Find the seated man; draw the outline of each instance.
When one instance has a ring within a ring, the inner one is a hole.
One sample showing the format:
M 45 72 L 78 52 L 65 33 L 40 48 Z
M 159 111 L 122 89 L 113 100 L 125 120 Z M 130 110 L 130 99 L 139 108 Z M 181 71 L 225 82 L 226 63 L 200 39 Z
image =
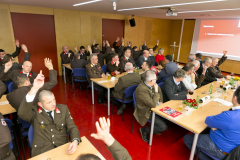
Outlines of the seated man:
M 202 63 L 203 65 L 202 58 L 202 54 L 201 53 L 197 53 L 196 56 L 196 60 L 200 62 L 200 66 L 198 70 L 197 71 L 198 74 L 201 75 L 203 71 L 203 67 Z
M 105 54 L 105 43 L 103 43 L 102 50 L 101 52 L 100 49 L 100 45 L 95 43 L 97 42 L 96 41 L 93 37 L 93 43 L 91 47 L 92 50 L 97 49 L 98 49 L 101 54 Z
M 136 101 L 137 107 L 134 112 L 134 116 L 140 125 L 145 127 L 141 128 L 140 129 L 141 136 L 144 141 L 147 142 L 149 141 L 148 136 L 149 138 L 148 134 L 150 133 L 150 125 L 146 126 L 145 126 L 146 124 L 149 119 L 151 120 L 152 115 L 151 108 L 154 108 L 159 105 L 162 104 L 163 100 L 161 89 L 159 87 L 156 83 L 156 76 L 155 72 L 151 71 L 147 71 L 143 81 L 140 83 L 136 89 L 135 94 Z M 153 133 L 156 134 L 160 134 L 167 129 L 167 125 L 164 120 L 164 119 L 157 115 L 156 114 L 154 125 L 154 129 Z
M 0 156 L 1 160 L 16 160 L 15 156 L 11 149 L 10 150 L 9 144 L 12 140 L 10 131 L 6 122 L 5 121 L 3 116 L 1 112 L 0 113 L 0 117 L 1 121 L 0 126 L 0 145 L 1 143 L 0 148 Z
M 200 65 L 200 61 L 196 60 L 192 62 L 194 65 L 194 69 L 193 73 L 195 74 L 195 83 L 197 86 L 197 88 L 200 88 L 201 87 L 201 83 L 203 82 L 206 77 L 205 75 L 207 68 L 206 66 L 204 67 L 202 73 L 199 75 L 197 71 L 199 70 Z
M 229 79 L 232 77 L 228 75 L 229 76 L 223 76 L 219 67 L 227 58 L 226 54 L 227 52 L 228 51 L 223 51 L 224 54 L 220 60 L 218 62 L 218 58 L 217 57 L 213 57 L 212 60 L 212 66 L 208 68 L 208 71 L 211 76 L 211 77 L 220 78 L 225 78 Z
M 172 56 L 170 55 L 166 55 L 165 58 L 166 63 L 166 67 L 169 72 L 170 75 L 172 76 L 178 69 L 178 67 L 176 63 L 172 62 Z
M 72 62 L 74 54 L 72 50 L 69 50 L 67 46 L 63 46 L 62 48 L 63 52 L 60 54 L 61 60 L 63 64 L 67 64 L 70 63 L 71 60 Z M 69 81 L 70 86 L 72 84 L 71 75 L 72 70 L 71 72 L 71 70 L 65 67 L 65 71 Z
M 92 86 L 91 80 L 89 79 L 94 78 L 99 78 L 106 77 L 106 76 L 103 72 L 101 66 L 98 62 L 98 58 L 97 54 L 94 54 L 94 53 L 90 55 L 90 64 L 89 62 L 86 66 L 86 71 L 88 78 L 90 86 L 91 84 Z M 105 101 L 104 92 L 104 88 L 102 86 L 95 84 L 94 83 L 94 87 L 98 88 L 98 97 L 97 99 L 99 104 L 101 104 Z
M 116 98 L 122 100 L 124 96 L 124 93 L 125 89 L 129 87 L 134 85 L 138 85 L 141 81 L 141 76 L 139 74 L 135 73 L 133 73 L 133 64 L 129 62 L 128 61 L 125 65 L 125 70 L 127 73 L 126 75 L 119 78 L 118 81 L 115 86 L 113 92 L 112 90 L 112 95 Z M 125 106 L 121 106 L 119 103 L 120 108 L 118 110 L 117 115 L 123 114 L 122 113 L 125 108 Z
M 154 52 L 152 48 L 149 48 L 149 58 L 152 64 L 152 66 L 158 66 L 158 63 L 157 63 L 155 58 L 153 54 L 154 54 Z
M 169 68 L 168 70 L 166 66 L 166 61 L 162 60 L 160 61 L 159 62 L 158 69 L 160 69 L 160 71 L 161 72 L 157 73 L 158 81 L 157 79 L 157 84 L 161 82 L 163 79 L 168 78 L 173 75 L 170 74 Z
M 26 75 L 22 74 L 19 74 L 14 77 L 13 81 L 18 87 L 18 88 L 7 94 L 7 100 L 8 100 L 10 105 L 18 111 L 20 104 L 24 98 L 31 89 L 33 86 L 30 82 L 28 77 Z M 57 71 L 55 70 L 53 70 L 53 66 L 51 60 L 47 59 L 44 59 L 45 66 L 49 69 L 49 82 L 46 82 L 43 87 L 43 88 L 40 89 L 38 93 L 42 90 L 50 90 L 55 86 L 57 85 Z M 36 105 L 38 101 L 37 97 L 34 101 L 34 105 Z
M 56 100 L 54 95 L 51 91 L 43 90 L 39 93 L 39 98 L 38 96 L 39 101 L 37 105 L 34 105 L 34 100 L 39 91 L 44 85 L 44 76 L 40 72 L 34 81 L 33 85 L 31 89 L 25 97 L 22 102 L 19 108 L 18 112 L 18 116 L 22 119 L 32 124 L 34 131 L 34 136 L 32 146 L 32 155 L 33 157 L 55 148 L 60 146 L 68 142 L 68 133 L 70 136 L 70 140 L 71 142 L 66 154 L 73 154 L 76 150 L 78 145 L 81 141 L 80 134 L 77 127 L 74 122 L 69 111 L 68 106 L 60 104 L 56 104 Z
M 141 67 L 144 61 L 150 61 L 149 55 L 149 51 L 148 50 L 144 50 L 143 52 L 143 56 L 142 54 L 138 59 L 136 63 L 137 67 L 139 67 L 140 69 L 143 67 Z
M 180 100 L 191 99 L 192 96 L 188 95 L 188 89 L 187 89 L 182 81 L 185 77 L 186 73 L 183 69 L 178 69 L 174 74 L 174 75 L 165 80 L 164 84 L 163 82 L 161 89 L 162 87 L 163 101 L 164 103 L 170 100 Z
M 206 57 L 203 61 L 203 67 L 207 67 L 207 69 L 205 74 L 206 78 L 204 80 L 201 85 L 205 85 L 214 81 L 219 81 L 220 79 L 220 81 L 224 78 L 219 79 L 211 76 L 210 72 L 208 70 L 209 66 L 210 68 L 212 64 L 212 59 L 208 57 Z
M 4 94 L 7 89 L 7 86 L 5 84 L 5 82 L 4 84 L 1 80 L 0 83 L 0 98 L 1 98 L 3 94 Z
M 186 88 L 190 91 L 194 91 L 197 87 L 196 83 L 195 82 L 195 74 L 193 73 L 194 69 L 194 64 L 192 63 L 187 63 L 182 69 L 186 71 L 186 75 L 182 82 L 183 82 Z
M 112 61 L 109 61 L 107 64 L 107 71 L 111 73 L 113 72 L 117 73 L 115 74 L 117 75 L 123 72 L 123 70 L 119 60 L 118 54 L 114 53 L 116 54 L 112 54 Z
M 240 122 L 239 124 L 240 118 L 240 88 L 239 88 L 234 92 L 232 100 L 233 106 L 230 110 L 231 111 L 224 111 L 218 115 L 208 116 L 205 121 L 206 125 L 207 125 L 211 128 L 210 133 L 206 134 L 199 134 L 197 143 L 196 148 L 198 148 L 212 156 L 222 160 L 235 148 L 240 145 Z M 184 136 L 184 142 L 191 151 L 194 136 L 193 134 L 189 134 Z M 206 155 L 205 154 L 200 152 L 199 157 L 202 160 L 209 160 L 212 158 L 210 158 Z
M 190 63 L 194 61 L 195 59 L 196 61 L 196 55 L 194 54 L 190 54 L 188 57 L 188 63 Z
M 16 38 L 15 43 L 16 47 L 16 51 L 10 55 L 14 58 L 16 57 L 20 54 L 21 48 L 21 47 L 18 40 Z M 2 61 L 4 58 L 6 54 L 6 52 L 2 49 L 0 49 L 0 66 L 4 65 L 3 64 Z
M 145 72 L 141 74 L 141 80 L 143 80 L 145 76 L 147 71 L 151 69 L 152 65 L 153 64 L 149 61 L 144 61 L 142 65 L 142 70 Z
M 91 47 L 90 46 L 88 46 L 88 51 L 85 50 L 85 47 L 83 46 L 80 47 L 79 55 L 80 54 L 80 59 L 84 59 L 84 60 L 87 60 L 87 56 L 90 56 L 90 52 L 89 49 L 91 49 Z M 90 47 L 90 48 L 89 47 Z
M 162 48 L 161 47 L 158 51 L 158 53 L 155 57 L 156 62 L 159 63 L 159 61 L 164 60 L 165 60 L 165 58 L 163 54 L 164 54 L 164 49 Z
M 132 159 L 127 150 L 110 134 L 110 121 L 108 118 L 107 120 L 103 117 L 104 118 L 99 118 L 99 122 L 96 122 L 96 125 L 97 133 L 92 133 L 91 136 L 92 137 L 98 140 L 102 140 L 105 144 L 112 155 L 113 159 L 116 160 L 132 160 Z M 87 154 L 82 154 L 75 160 L 101 160 L 99 157 L 93 154 L 89 154 L 89 153 Z
M 124 53 L 124 57 L 123 55 L 120 59 L 120 63 L 122 66 L 122 68 L 125 68 L 125 64 L 128 62 L 131 62 L 133 65 L 133 67 L 136 67 L 136 65 L 132 56 L 131 55 L 131 49 L 129 48 L 127 48 Z

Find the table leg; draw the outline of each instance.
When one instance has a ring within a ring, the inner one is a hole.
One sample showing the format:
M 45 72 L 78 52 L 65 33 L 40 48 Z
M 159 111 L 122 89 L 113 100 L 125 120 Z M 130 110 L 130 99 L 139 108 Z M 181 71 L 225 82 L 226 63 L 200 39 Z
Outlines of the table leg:
M 151 146 L 152 145 L 153 133 L 154 128 L 155 116 L 156 113 L 154 112 L 152 112 L 152 116 L 151 127 L 150 134 L 149 145 Z
M 64 82 L 66 85 L 66 77 L 65 66 L 63 66 L 64 74 Z
M 193 160 L 194 158 L 195 151 L 198 138 L 199 134 L 195 133 L 194 139 L 193 142 L 190 156 L 189 160 Z
M 94 104 L 94 85 L 93 81 L 91 81 L 92 85 L 92 104 Z
M 108 117 L 110 114 L 110 88 L 108 88 Z

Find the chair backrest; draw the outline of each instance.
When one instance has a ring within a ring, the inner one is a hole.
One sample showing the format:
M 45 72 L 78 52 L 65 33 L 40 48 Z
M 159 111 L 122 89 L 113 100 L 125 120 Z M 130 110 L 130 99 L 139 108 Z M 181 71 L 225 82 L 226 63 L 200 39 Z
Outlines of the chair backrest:
M 202 150 L 200 151 L 202 152 L 214 160 L 221 160 L 217 158 L 210 155 Z
M 74 77 L 86 77 L 86 69 L 82 68 L 74 68 L 72 71 Z
M 131 86 L 125 89 L 124 94 L 125 95 L 124 98 L 132 97 L 133 95 L 133 93 L 136 89 L 138 85 L 134 85 L 132 86 Z
M 87 81 L 89 81 L 87 73 L 86 72 L 86 77 Z
M 161 80 L 160 83 L 165 81 L 165 80 L 169 78 L 165 78 Z
M 4 119 L 7 124 L 8 128 L 9 128 L 10 132 L 14 132 L 12 130 L 12 126 L 13 124 L 11 120 L 9 119 Z
M 102 65 L 104 66 L 101 66 L 103 72 L 106 73 L 107 69 L 107 65 Z
M 25 121 L 20 118 L 18 119 L 19 125 L 20 123 L 22 127 L 21 128 L 21 129 L 25 129 L 30 127 L 32 125 L 30 123 Z
M 137 106 L 136 103 L 135 92 L 134 90 L 133 95 L 134 106 L 135 110 Z
M 158 82 L 158 86 L 161 88 L 161 87 L 164 82 L 160 82 L 159 84 Z
M 31 125 L 28 131 L 28 138 L 30 146 L 31 146 L 33 141 L 34 135 L 34 133 L 33 126 Z
M 9 83 L 8 87 L 7 85 L 8 91 L 9 93 L 13 91 L 14 87 L 14 83 L 12 82 L 10 83 Z

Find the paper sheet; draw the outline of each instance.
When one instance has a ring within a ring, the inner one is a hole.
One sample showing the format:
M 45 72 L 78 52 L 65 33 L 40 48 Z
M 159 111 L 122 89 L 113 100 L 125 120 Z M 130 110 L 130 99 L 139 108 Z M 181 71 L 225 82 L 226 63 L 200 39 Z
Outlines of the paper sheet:
M 8 101 L 2 101 L 1 103 L 0 101 L 0 105 L 10 104 L 9 103 Z
M 233 105 L 232 103 L 219 98 L 217 98 L 212 101 L 215 101 L 219 103 L 223 103 L 222 104 L 229 107 Z

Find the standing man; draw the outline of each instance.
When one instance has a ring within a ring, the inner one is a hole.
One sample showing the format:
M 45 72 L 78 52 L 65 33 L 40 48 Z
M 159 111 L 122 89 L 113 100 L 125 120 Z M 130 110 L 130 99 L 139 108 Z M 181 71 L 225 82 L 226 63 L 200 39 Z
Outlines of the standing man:
M 137 107 L 134 112 L 134 116 L 140 125 L 146 127 L 140 128 L 140 130 L 141 136 L 144 141 L 148 143 L 149 139 L 148 140 L 148 136 L 150 132 L 150 125 L 146 126 L 147 121 L 152 119 L 152 113 L 151 108 L 154 108 L 159 105 L 162 104 L 163 100 L 162 93 L 160 88 L 156 83 L 156 76 L 155 72 L 151 71 L 147 71 L 146 76 L 145 76 L 143 81 L 139 84 L 137 88 L 136 87 L 135 95 L 137 106 Z M 159 117 L 161 116 L 156 115 L 155 120 L 155 121 L 150 123 L 154 123 L 154 129 L 153 133 L 156 134 L 160 134 L 167 129 L 167 125 L 163 118 Z
M 109 73 L 115 72 L 116 74 L 117 75 L 122 73 L 123 71 L 123 70 L 120 63 L 119 59 L 118 54 L 114 53 L 116 54 L 112 54 L 112 61 L 109 61 L 107 64 L 107 71 L 111 72 Z
M 39 94 L 39 100 L 38 105 L 34 105 L 33 102 L 39 89 L 44 86 L 44 75 L 40 73 L 34 81 L 33 86 L 26 96 L 23 100 L 19 108 L 18 112 L 18 116 L 22 119 L 32 124 L 34 131 L 34 137 L 32 145 L 32 155 L 33 157 L 62 145 L 68 143 L 68 137 L 67 132 L 70 136 L 70 140 L 71 142 L 67 151 L 67 154 L 73 154 L 77 149 L 78 144 L 81 142 L 80 134 L 76 125 L 75 125 L 68 108 L 66 105 L 56 104 L 56 100 L 54 94 L 50 91 L 42 90 Z
M 62 47 L 63 52 L 60 54 L 61 60 L 63 64 L 67 64 L 70 63 L 71 60 L 72 62 L 74 54 L 73 51 L 68 49 L 68 45 L 67 47 L 66 45 Z M 69 85 L 73 84 L 72 83 L 71 76 L 71 72 L 73 72 L 69 69 L 65 67 L 65 71 L 67 75 L 69 81 Z
M 90 60 L 91 62 L 86 65 L 86 71 L 88 78 L 90 86 L 92 84 L 90 79 L 93 78 L 99 78 L 106 77 L 106 76 L 103 72 L 101 66 L 98 62 L 98 58 L 97 54 L 94 54 L 94 53 L 90 55 Z M 95 84 L 94 83 L 94 88 L 95 86 L 98 90 L 98 97 L 97 99 L 99 104 L 103 104 L 104 100 L 105 102 L 104 92 L 104 88 L 102 86 Z
M 136 63 L 136 64 L 140 69 L 143 67 L 141 67 L 144 61 L 150 61 L 151 63 L 149 56 L 149 51 L 148 50 L 144 50 L 143 52 L 143 56 L 142 54 L 138 59 Z

